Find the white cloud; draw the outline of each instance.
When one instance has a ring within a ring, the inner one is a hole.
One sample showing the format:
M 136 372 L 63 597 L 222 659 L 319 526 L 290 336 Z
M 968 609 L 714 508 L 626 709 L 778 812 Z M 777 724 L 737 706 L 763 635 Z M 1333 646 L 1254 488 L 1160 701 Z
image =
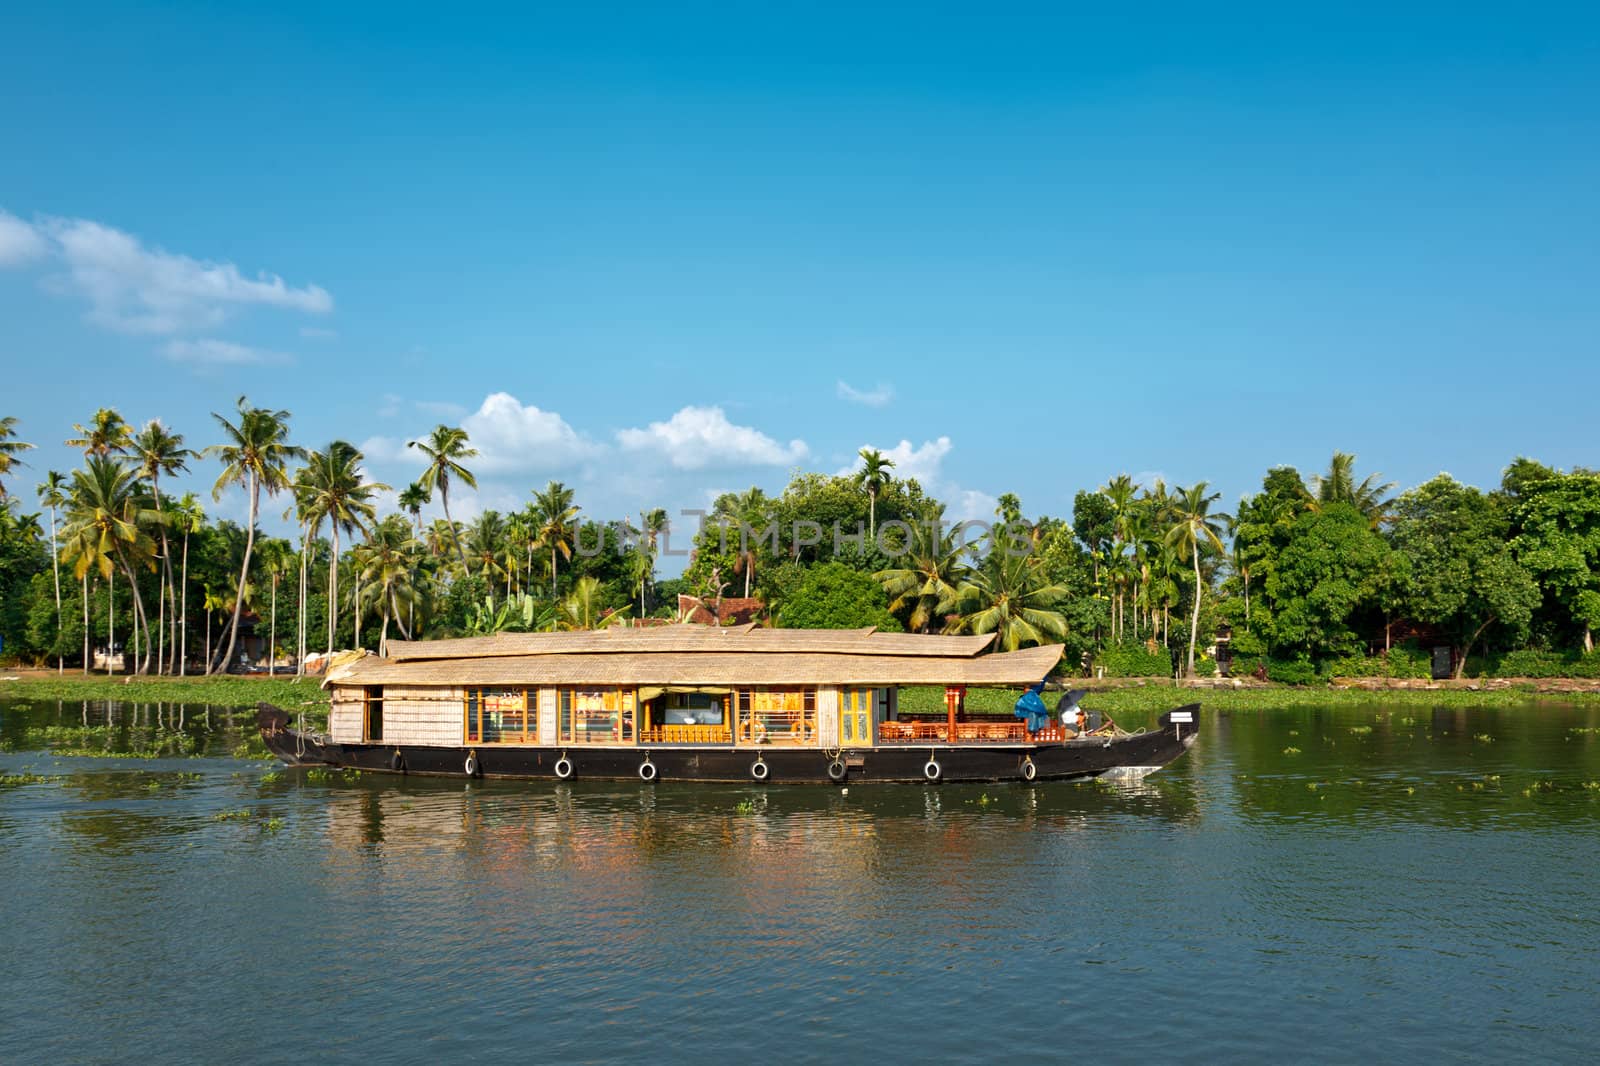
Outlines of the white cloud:
M 146 245 L 128 232 L 88 219 L 44 217 L 31 224 L 0 210 L 0 266 L 41 258 L 62 265 L 66 273 L 46 278 L 52 292 L 76 295 L 88 301 L 90 321 L 119 332 L 162 335 L 189 333 L 214 328 L 243 306 L 260 306 L 312 314 L 328 313 L 334 307 L 331 295 L 318 285 L 292 286 L 278 275 L 262 272 L 247 277 L 234 263 L 199 259 Z
M 418 453 L 413 449 L 409 449 L 407 440 L 381 435 L 375 435 L 367 438 L 358 444 L 358 448 L 368 460 L 390 463 L 405 461 L 418 461 Z
M 379 406 L 374 410 L 378 416 L 384 418 L 392 418 L 399 413 L 403 400 L 402 396 L 392 393 L 384 393 L 380 398 Z
M 893 399 L 894 391 L 891 385 L 880 383 L 873 389 L 869 391 L 858 390 L 841 379 L 836 382 L 836 392 L 839 398 L 849 402 L 876 408 L 885 406 Z
M 916 479 L 927 489 L 932 490 L 940 483 L 942 463 L 953 447 L 949 436 L 941 436 L 937 440 L 924 442 L 921 446 L 914 447 L 909 440 L 903 439 L 892 448 L 879 449 L 893 464 L 891 475 L 900 480 Z M 839 476 L 850 475 L 861 468 L 862 462 L 858 454 L 854 461 L 848 466 L 838 471 Z M 872 445 L 862 446 L 870 450 Z
M 594 454 L 598 449 L 594 443 L 581 436 L 557 413 L 522 403 L 515 397 L 503 391 L 487 396 L 478 410 L 462 419 L 462 428 L 468 433 L 471 445 L 481 452 L 472 469 L 490 473 L 549 468 Z
M 645 429 L 629 428 L 617 432 L 617 441 L 626 450 L 657 454 L 677 469 L 692 470 L 759 465 L 784 465 L 804 459 L 810 452 L 804 441 L 796 439 L 784 445 L 752 427 L 735 425 L 728 420 L 720 407 L 686 406 L 665 422 L 653 422 Z
M 19 264 L 44 255 L 47 250 L 47 243 L 34 226 L 0 209 L 0 266 Z
M 173 340 L 163 348 L 163 353 L 172 361 L 200 367 L 232 367 L 252 365 L 282 364 L 292 362 L 293 358 L 289 354 L 251 347 L 231 342 L 208 338 L 196 340 Z

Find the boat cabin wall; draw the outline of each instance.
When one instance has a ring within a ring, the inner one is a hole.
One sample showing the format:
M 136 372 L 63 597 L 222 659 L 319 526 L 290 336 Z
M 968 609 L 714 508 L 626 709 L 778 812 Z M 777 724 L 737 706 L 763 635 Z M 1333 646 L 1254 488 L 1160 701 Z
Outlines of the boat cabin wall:
M 462 723 L 463 691 L 458 687 L 411 687 L 391 685 L 382 687 L 334 686 L 331 703 L 329 732 L 337 743 L 381 742 L 386 744 L 456 746 L 462 743 Z

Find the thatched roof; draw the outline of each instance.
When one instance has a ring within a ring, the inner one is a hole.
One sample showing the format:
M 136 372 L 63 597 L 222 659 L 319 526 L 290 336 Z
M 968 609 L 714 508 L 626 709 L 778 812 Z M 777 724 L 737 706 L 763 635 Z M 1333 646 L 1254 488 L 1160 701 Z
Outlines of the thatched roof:
M 1063 649 L 1058 645 L 981 656 L 992 636 L 934 636 L 853 631 L 672 626 L 553 634 L 500 634 L 493 637 L 414 642 L 389 642 L 389 658 L 368 657 L 330 676 L 328 684 L 463 685 L 793 685 L 830 684 L 872 686 L 912 684 L 1020 685 L 1042 680 L 1055 666 Z
M 388 641 L 388 658 L 397 662 L 408 661 L 586 653 L 600 654 L 733 651 L 760 653 L 831 653 L 838 654 L 950 657 L 975 657 L 992 643 L 994 635 L 952 636 L 876 632 L 874 628 L 838 630 L 770 629 L 748 625 L 724 627 L 685 624 L 637 629 L 624 628 L 554 633 L 503 633 L 492 636 L 424 641 Z

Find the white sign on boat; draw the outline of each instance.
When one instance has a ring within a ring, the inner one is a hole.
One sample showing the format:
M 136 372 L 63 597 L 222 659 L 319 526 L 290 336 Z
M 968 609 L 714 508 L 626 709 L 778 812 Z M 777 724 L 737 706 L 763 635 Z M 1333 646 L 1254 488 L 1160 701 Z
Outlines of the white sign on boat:
M 1172 711 L 1170 717 L 1170 721 L 1174 723 L 1193 723 L 1193 716 L 1192 712 L 1186 711 Z

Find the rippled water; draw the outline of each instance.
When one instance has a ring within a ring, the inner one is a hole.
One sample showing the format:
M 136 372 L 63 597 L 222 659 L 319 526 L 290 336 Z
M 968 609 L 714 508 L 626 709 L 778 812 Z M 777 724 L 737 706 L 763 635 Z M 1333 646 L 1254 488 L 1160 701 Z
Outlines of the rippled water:
M 1133 789 L 1097 785 L 802 788 L 619 784 L 464 784 L 290 771 L 228 757 L 249 730 L 217 709 L 0 705 L 0 1036 L 6 1061 L 298 1061 L 311 1057 L 421 1062 L 493 1055 L 516 1061 L 853 1061 L 914 1056 L 956 1060 L 1307 1058 L 1340 1061 L 1446 1054 L 1469 1060 L 1593 1059 L 1600 1049 L 1593 1025 L 1600 986 L 1600 710 L 1547 707 L 1465 711 L 1304 710 L 1206 717 L 1201 743 L 1183 763 Z M 129 759 L 41 753 L 40 744 L 71 750 L 211 751 L 216 757 Z

